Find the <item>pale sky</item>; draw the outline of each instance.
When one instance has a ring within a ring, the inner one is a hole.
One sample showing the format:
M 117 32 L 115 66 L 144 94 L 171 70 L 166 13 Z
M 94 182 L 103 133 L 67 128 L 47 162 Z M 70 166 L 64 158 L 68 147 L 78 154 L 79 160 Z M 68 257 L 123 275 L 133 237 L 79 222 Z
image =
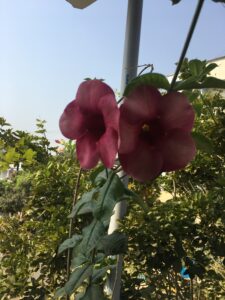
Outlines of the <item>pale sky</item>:
M 32 132 L 35 127 L 35 119 L 39 118 L 47 120 L 48 137 L 52 140 L 61 137 L 58 127 L 58 120 L 66 104 L 74 99 L 77 88 L 84 78 L 89 77 L 103 78 L 114 90 L 119 90 L 121 74 L 127 5 L 127 0 L 99 0 L 84 10 L 74 9 L 66 0 L 0 0 L 0 36 L 1 40 L 0 55 L 0 116 L 5 117 L 15 128 Z M 141 41 L 140 45 L 139 64 L 153 63 L 156 71 L 167 75 L 173 73 L 178 59 L 198 0 L 183 0 L 173 7 L 170 0 L 144 0 Z M 188 58 L 210 59 L 225 55 L 224 29 L 225 25 L 225 5 L 206 0 L 203 10 L 188 52 Z

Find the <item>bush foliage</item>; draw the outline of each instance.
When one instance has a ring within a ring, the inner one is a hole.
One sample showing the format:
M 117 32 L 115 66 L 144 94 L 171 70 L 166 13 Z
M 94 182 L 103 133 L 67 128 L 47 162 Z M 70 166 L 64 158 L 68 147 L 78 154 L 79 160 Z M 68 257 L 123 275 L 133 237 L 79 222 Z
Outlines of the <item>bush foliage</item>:
M 224 133 L 225 129 L 225 101 L 219 92 L 204 93 L 188 90 L 186 92 L 196 111 L 196 120 L 193 135 L 197 143 L 198 151 L 196 158 L 185 170 L 164 174 L 152 183 L 143 185 L 131 179 L 128 186 L 131 191 L 128 204 L 128 214 L 121 224 L 121 231 L 127 235 L 128 241 L 127 251 L 125 245 L 127 241 L 123 234 L 117 233 L 109 238 L 103 237 L 101 243 L 95 246 L 98 252 L 105 255 L 105 261 L 112 264 L 116 263 L 111 256 L 118 253 L 118 248 L 124 253 L 124 271 L 122 281 L 122 299 L 225 299 L 225 293 L 225 176 L 225 163 L 224 159 L 225 147 Z M 24 299 L 52 299 L 56 290 L 67 282 L 66 270 L 67 262 L 65 249 L 70 247 L 67 240 L 70 220 L 67 216 L 71 213 L 75 184 L 79 169 L 74 153 L 75 145 L 71 142 L 62 142 L 61 152 L 51 146 L 45 135 L 44 122 L 38 120 L 36 133 L 32 134 L 15 130 L 1 117 L 0 122 L 0 167 L 3 171 L 13 166 L 14 171 L 11 177 L 0 181 L 0 299 L 10 299 L 17 297 Z M 71 214 L 78 214 L 76 223 L 73 228 L 73 232 L 81 233 L 83 226 L 93 219 L 89 214 L 82 217 L 82 213 L 88 213 L 92 208 L 81 195 L 89 189 L 93 182 L 99 187 L 99 198 L 107 183 L 106 178 L 101 175 L 96 183 L 95 169 L 91 175 L 87 172 L 82 173 L 80 183 L 77 211 Z M 107 206 L 103 203 L 104 213 L 101 217 L 106 230 L 115 198 L 112 197 L 120 192 L 115 189 L 109 192 L 111 199 Z M 108 267 L 102 263 L 94 274 L 101 273 L 105 276 L 113 266 Z M 103 295 L 96 284 L 87 289 L 87 294 Z M 114 248 L 108 248 L 108 239 L 115 241 Z M 98 207 L 94 207 L 94 216 L 99 219 Z M 190 76 L 186 65 L 185 79 Z M 169 195 L 166 200 L 161 196 Z

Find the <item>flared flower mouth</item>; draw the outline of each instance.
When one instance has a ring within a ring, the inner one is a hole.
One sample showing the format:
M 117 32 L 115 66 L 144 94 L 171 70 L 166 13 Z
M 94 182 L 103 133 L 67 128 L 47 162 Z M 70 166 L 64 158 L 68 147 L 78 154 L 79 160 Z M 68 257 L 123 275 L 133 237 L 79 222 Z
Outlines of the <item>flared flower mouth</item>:
M 183 94 L 175 92 L 171 92 L 163 96 L 154 88 L 147 86 L 140 86 L 134 89 L 121 106 L 120 111 L 120 120 L 119 124 L 121 141 L 119 151 L 119 158 L 124 171 L 129 175 L 141 181 L 151 180 L 158 176 L 162 171 L 173 171 L 184 167 L 194 158 L 196 150 L 194 142 L 190 134 L 194 120 L 194 111 L 187 99 Z
M 114 93 L 111 88 L 100 80 L 90 80 L 82 83 L 78 89 L 75 100 L 68 104 L 63 113 L 60 119 L 59 125 L 62 133 L 68 138 L 76 140 L 76 145 L 77 157 L 82 168 L 89 169 L 95 167 L 100 159 L 107 168 L 112 168 L 117 152 L 123 170 L 129 175 L 138 180 L 143 181 L 151 180 L 157 177 L 162 171 L 171 171 L 180 169 L 186 166 L 193 158 L 196 152 L 195 145 L 190 133 L 193 126 L 194 118 L 194 111 L 184 94 L 176 92 L 170 92 L 163 97 L 156 88 L 145 85 L 139 86 L 133 89 L 119 109 L 116 102 Z
M 92 114 L 94 115 L 87 116 L 87 131 L 97 140 L 99 140 L 104 133 L 105 133 L 106 129 L 106 125 L 104 120 L 103 115 L 99 114 Z
M 82 83 L 78 89 L 76 99 L 69 103 L 60 119 L 59 125 L 62 133 L 68 138 L 76 140 L 77 148 L 77 156 L 82 168 L 88 169 L 93 168 L 101 159 L 105 166 L 109 168 L 112 167 L 118 150 L 118 132 L 119 110 L 116 102 L 114 93 L 110 87 L 101 81 L 97 80 L 90 80 Z

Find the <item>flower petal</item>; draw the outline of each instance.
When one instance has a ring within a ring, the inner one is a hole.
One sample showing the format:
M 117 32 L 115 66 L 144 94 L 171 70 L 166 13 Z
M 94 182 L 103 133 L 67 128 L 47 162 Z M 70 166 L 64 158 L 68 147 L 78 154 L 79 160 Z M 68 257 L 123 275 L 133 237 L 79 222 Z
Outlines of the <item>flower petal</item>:
M 77 157 L 79 161 L 82 168 L 86 169 L 90 169 L 96 166 L 98 162 L 99 158 L 99 153 L 97 147 L 96 141 L 93 136 L 88 133 L 86 134 L 77 140 L 76 147 Z
M 78 104 L 76 100 L 74 100 L 68 104 L 59 120 L 59 126 L 61 131 L 64 136 L 70 139 L 76 139 L 78 138 L 84 134 L 86 130 L 85 119 L 84 115 L 80 112 L 80 109 Z
M 98 147 L 100 155 L 100 158 L 105 166 L 105 167 L 110 168 L 112 168 L 114 164 L 115 159 L 118 149 L 118 134 L 116 130 L 112 128 L 107 128 L 107 129 L 103 136 L 102 136 L 98 142 Z
M 80 106 L 81 110 L 85 112 L 90 111 L 93 113 L 99 113 L 98 102 L 100 98 L 108 94 L 113 95 L 114 95 L 114 93 L 112 89 L 106 84 L 99 80 L 88 80 L 84 82 L 79 86 L 76 96 L 76 98 Z
M 186 132 L 182 130 L 173 130 L 161 141 L 160 150 L 162 154 L 163 158 L 163 171 L 171 171 L 181 169 L 185 167 L 194 157 L 196 153 L 196 149 L 194 141 L 189 133 Z
M 139 139 L 138 139 L 141 128 L 139 125 L 131 124 L 125 121 L 125 120 L 122 116 L 120 117 L 119 130 L 120 139 L 119 146 L 119 151 L 122 155 L 122 153 L 126 153 L 134 151 L 134 150 L 137 145 L 139 141 Z
M 140 181 L 147 181 L 152 180 L 158 176 L 161 172 L 162 164 L 162 158 L 160 152 L 158 152 L 153 148 L 146 143 L 140 141 L 137 148 L 132 152 L 124 154 L 119 154 L 119 159 L 124 171 L 129 175 L 136 179 Z
M 171 92 L 163 96 L 160 100 L 160 117 L 161 123 L 166 130 L 170 130 L 172 129 L 179 128 L 185 130 L 186 132 L 190 132 L 193 126 L 194 120 L 194 111 L 187 98 L 184 94 L 176 92 Z
M 128 122 L 133 123 L 145 122 L 148 121 L 156 116 L 158 112 L 158 104 L 159 100 L 161 97 L 161 95 L 157 89 L 149 86 L 143 85 L 136 87 L 133 91 L 132 90 L 128 97 L 125 98 L 124 102 L 121 106 L 120 110 L 122 115 Z
M 104 96 L 100 98 L 100 99 L 98 102 L 98 108 L 101 112 L 103 116 L 104 120 L 105 123 L 107 127 L 111 127 L 118 131 L 119 121 L 119 113 L 120 115 L 119 109 L 116 102 L 115 96 L 111 94 L 108 94 Z

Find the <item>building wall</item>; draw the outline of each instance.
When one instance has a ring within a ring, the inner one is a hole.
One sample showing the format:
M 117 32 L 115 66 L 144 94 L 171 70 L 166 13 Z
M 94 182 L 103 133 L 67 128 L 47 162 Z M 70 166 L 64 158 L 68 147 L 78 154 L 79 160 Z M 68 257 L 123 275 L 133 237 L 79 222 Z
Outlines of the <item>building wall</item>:
M 214 69 L 211 73 L 211 75 L 219 79 L 221 79 L 225 80 L 225 56 L 218 58 L 210 60 L 210 61 L 207 62 L 211 63 L 215 63 L 219 66 L 218 67 Z

